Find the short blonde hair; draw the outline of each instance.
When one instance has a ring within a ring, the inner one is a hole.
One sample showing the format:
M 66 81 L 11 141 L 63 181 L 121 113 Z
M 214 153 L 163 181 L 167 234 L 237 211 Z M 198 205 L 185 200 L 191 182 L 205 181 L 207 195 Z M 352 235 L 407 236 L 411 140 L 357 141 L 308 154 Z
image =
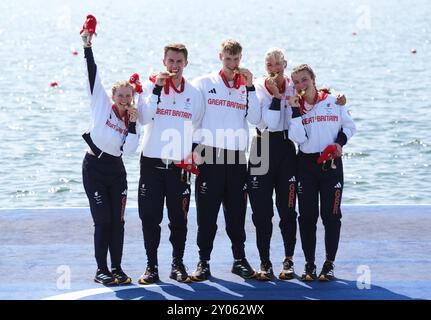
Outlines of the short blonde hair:
M 242 47 L 241 45 L 238 41 L 231 39 L 227 40 L 226 40 L 221 43 L 221 51 L 233 55 L 241 54 L 242 52 Z
M 270 57 L 274 57 L 275 60 L 280 61 L 286 61 L 284 55 L 283 51 L 280 48 L 275 47 L 268 49 L 268 50 L 265 54 L 265 60 Z
M 135 89 L 133 85 L 131 84 L 126 80 L 120 80 L 113 85 L 112 90 L 112 95 L 114 96 L 118 88 L 122 87 L 131 88 L 132 90 L 132 95 L 136 94 L 135 93 Z

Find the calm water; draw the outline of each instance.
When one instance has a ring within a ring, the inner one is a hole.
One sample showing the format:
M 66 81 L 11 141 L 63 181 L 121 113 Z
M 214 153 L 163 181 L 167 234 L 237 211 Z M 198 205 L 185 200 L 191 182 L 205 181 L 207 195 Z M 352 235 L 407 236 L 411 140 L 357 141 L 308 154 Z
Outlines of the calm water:
M 251 69 L 257 77 L 263 75 L 263 55 L 268 47 L 277 46 L 284 49 L 289 61 L 288 69 L 303 62 L 309 63 L 316 70 L 318 85 L 325 85 L 345 93 L 359 131 L 345 148 L 345 182 L 344 204 L 407 204 L 430 203 L 431 185 L 431 136 L 429 123 L 431 119 L 430 22 L 431 6 L 428 1 L 359 1 L 341 2 L 333 0 L 305 1 L 246 1 L 225 0 L 214 2 L 186 0 L 180 1 L 128 1 L 17 1 L 0 2 L 0 94 L 1 177 L 0 190 L 0 208 L 82 206 L 88 206 L 81 179 L 81 164 L 86 146 L 81 136 L 89 124 L 88 96 L 85 88 L 84 67 L 79 31 L 87 13 L 92 12 L 99 20 L 98 37 L 93 41 L 96 61 L 107 89 L 117 80 L 126 79 L 136 70 L 143 76 L 161 69 L 163 45 L 169 42 L 183 42 L 189 47 L 189 64 L 185 72 L 188 79 L 220 68 L 217 53 L 220 42 L 227 38 L 236 38 L 244 45 L 243 65 Z M 137 185 L 139 177 L 139 153 L 125 159 L 128 172 L 130 206 L 137 206 Z M 52 80 L 60 83 L 58 88 L 49 87 Z M 80 51 L 78 56 L 71 55 L 71 47 Z M 411 53 L 412 48 L 418 49 L 416 54 Z

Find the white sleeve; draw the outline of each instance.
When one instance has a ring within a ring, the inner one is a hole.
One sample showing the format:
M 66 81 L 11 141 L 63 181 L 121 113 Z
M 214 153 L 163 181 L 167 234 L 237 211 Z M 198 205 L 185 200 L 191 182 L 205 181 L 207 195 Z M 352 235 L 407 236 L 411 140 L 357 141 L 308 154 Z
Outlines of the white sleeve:
M 273 110 L 269 109 L 269 106 L 267 106 L 262 108 L 262 122 L 265 123 L 268 128 L 273 130 L 277 128 L 280 121 L 280 115 L 281 111 L 279 110 Z
M 110 99 L 102 84 L 99 73 L 97 69 L 94 83 L 93 92 L 91 93 L 89 80 L 87 81 L 87 85 L 91 100 L 91 113 L 94 120 L 99 119 L 106 116 L 110 112 L 112 104 Z M 87 77 L 88 80 L 88 74 Z
M 256 95 L 261 107 L 262 117 L 260 123 L 258 124 L 258 128 L 263 129 L 267 128 L 274 129 L 276 128 L 279 122 L 280 118 L 280 111 L 276 110 L 269 110 L 272 102 L 271 96 L 270 96 L 265 92 L 266 88 L 257 83 L 256 88 Z
M 286 107 L 284 108 L 285 116 L 285 128 L 289 128 L 290 124 L 292 120 L 292 112 L 291 108 L 288 103 L 288 101 L 286 101 Z
M 192 86 L 200 91 L 203 97 L 204 88 L 203 87 L 203 79 L 199 77 L 200 78 L 197 78 L 193 79 L 190 83 Z
M 202 91 L 195 87 L 196 91 L 196 102 L 193 114 L 193 127 L 197 129 L 201 127 L 202 120 L 204 116 L 205 112 L 205 108 L 204 99 L 202 92 Z
M 201 133 L 201 129 L 202 121 L 204 117 L 206 108 L 205 98 L 204 91 L 205 93 L 204 84 L 204 80 L 200 77 L 196 78 L 191 81 L 192 86 L 196 88 L 199 92 L 200 95 L 202 99 L 201 103 L 202 105 L 202 110 L 201 110 L 197 112 L 201 115 L 200 119 L 193 122 L 193 143 L 200 143 L 202 139 Z
M 347 106 L 340 106 L 341 110 L 341 124 L 343 132 L 346 136 L 348 141 L 356 132 L 356 126 L 350 114 L 349 110 Z
M 249 123 L 254 125 L 258 125 L 261 120 L 261 108 L 259 102 L 257 98 L 256 91 L 249 91 L 247 92 L 248 98 L 247 96 L 248 102 L 248 107 L 246 119 L 247 119 Z
M 159 102 L 159 96 L 152 93 L 152 91 L 155 85 L 149 81 L 144 84 L 145 88 L 143 92 L 140 96 L 138 100 L 138 120 L 141 125 L 145 125 L 153 121 L 155 115 L 157 110 L 158 100 Z
M 282 110 L 271 110 L 270 108 L 272 101 L 268 104 L 263 106 L 262 109 L 262 123 L 264 123 L 266 127 L 273 130 L 277 128 L 280 121 L 281 111 Z
M 308 140 L 305 129 L 302 122 L 302 117 L 298 117 L 292 118 L 289 125 L 288 132 L 289 139 L 295 142 L 299 145 L 300 145 L 307 141 Z

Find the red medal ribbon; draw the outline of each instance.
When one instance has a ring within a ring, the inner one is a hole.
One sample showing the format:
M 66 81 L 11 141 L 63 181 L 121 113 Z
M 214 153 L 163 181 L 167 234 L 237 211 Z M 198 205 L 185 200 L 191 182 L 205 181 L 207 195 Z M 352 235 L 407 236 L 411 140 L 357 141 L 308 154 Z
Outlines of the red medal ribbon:
M 314 103 L 311 104 L 314 105 L 324 100 L 325 100 L 328 95 L 328 92 L 324 90 L 322 91 L 316 91 L 316 93 L 314 99 Z M 307 111 L 305 108 L 305 99 L 302 97 L 299 98 L 300 107 L 300 111 L 301 115 L 307 112 Z
M 169 89 L 171 86 L 176 93 L 181 93 L 184 91 L 185 85 L 185 80 L 182 76 L 180 89 L 177 88 L 174 84 L 172 78 L 167 79 L 166 83 L 164 86 L 164 91 L 167 96 L 169 93 Z M 149 77 L 149 79 L 153 84 L 154 82 L 155 84 L 157 75 L 153 75 Z
M 120 112 L 117 105 L 115 104 L 113 104 L 112 107 L 112 109 L 114 113 L 117 117 L 119 119 L 123 121 L 124 121 L 127 130 L 129 123 L 129 117 L 128 112 L 129 111 L 125 110 L 124 118 L 125 119 L 121 118 Z
M 226 86 L 226 87 L 231 88 L 239 89 L 240 86 L 245 84 L 245 80 L 243 76 L 240 74 L 236 73 L 233 80 L 234 82 L 233 86 L 234 87 L 230 86 L 229 82 L 226 77 L 222 68 L 219 73 L 219 74 L 223 81 Z

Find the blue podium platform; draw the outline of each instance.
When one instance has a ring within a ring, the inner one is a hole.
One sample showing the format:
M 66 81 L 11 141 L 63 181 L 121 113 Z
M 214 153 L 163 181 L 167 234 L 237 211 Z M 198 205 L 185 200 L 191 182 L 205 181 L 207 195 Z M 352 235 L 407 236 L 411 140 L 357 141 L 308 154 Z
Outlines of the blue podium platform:
M 148 300 L 392 300 L 431 299 L 431 205 L 344 205 L 340 246 L 335 264 L 336 281 L 326 283 L 316 282 L 304 283 L 296 279 L 289 281 L 274 280 L 267 282 L 243 279 L 231 273 L 232 257 L 229 240 L 225 231 L 223 213 L 219 213 L 218 228 L 211 260 L 212 279 L 198 283 L 181 284 L 169 279 L 171 252 L 166 213 L 162 225 L 162 236 L 159 251 L 159 267 L 161 282 L 155 285 L 141 286 L 136 282 L 145 269 L 146 259 L 140 220 L 136 208 L 126 208 L 125 242 L 122 267 L 133 280 L 132 285 L 107 287 L 94 283 L 93 279 L 96 269 L 93 245 L 93 222 L 88 208 L 0 209 L 0 274 L 4 275 L 0 287 L 0 300 L 76 299 L 91 300 L 107 299 Z M 188 236 L 184 261 L 191 274 L 198 260 L 198 249 L 196 243 L 196 222 L 195 207 L 189 211 Z M 277 214 L 273 218 L 274 227 L 271 250 L 271 258 L 276 276 L 280 270 L 284 255 Z M 246 224 L 246 251 L 249 262 L 255 269 L 259 268 L 259 259 L 255 243 L 255 230 L 251 220 L 251 212 L 248 208 Z M 319 270 L 324 261 L 323 227 L 319 219 L 316 263 Z M 298 275 L 302 273 L 304 261 L 298 232 L 295 258 L 295 269 Z

